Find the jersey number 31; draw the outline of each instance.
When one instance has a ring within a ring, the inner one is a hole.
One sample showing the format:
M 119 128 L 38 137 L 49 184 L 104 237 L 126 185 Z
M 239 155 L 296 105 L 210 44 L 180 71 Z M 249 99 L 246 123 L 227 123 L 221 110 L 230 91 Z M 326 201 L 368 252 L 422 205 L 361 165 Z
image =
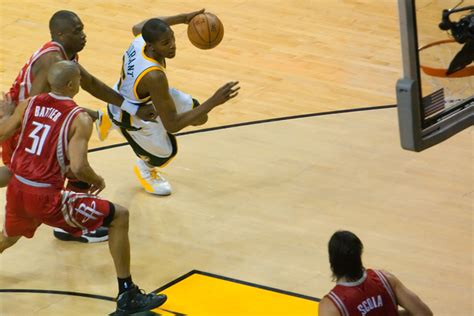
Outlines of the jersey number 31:
M 33 142 L 31 147 L 25 149 L 26 152 L 40 156 L 45 142 L 45 140 L 50 130 L 50 126 L 46 124 L 42 124 L 34 121 L 32 123 L 35 127 L 35 129 L 30 133 L 28 137 L 33 139 Z

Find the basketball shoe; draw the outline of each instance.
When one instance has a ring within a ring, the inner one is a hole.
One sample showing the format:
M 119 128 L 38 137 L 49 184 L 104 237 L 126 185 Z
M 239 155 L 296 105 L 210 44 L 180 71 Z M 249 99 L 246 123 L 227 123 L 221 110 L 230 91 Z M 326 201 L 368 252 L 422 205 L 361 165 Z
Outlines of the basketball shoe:
M 157 172 L 156 168 L 152 168 L 148 167 L 144 161 L 140 159 L 137 159 L 137 162 L 134 168 L 134 171 L 140 183 L 145 190 L 149 193 L 162 196 L 166 196 L 171 194 L 172 192 L 171 186 L 168 181 L 164 178 Z
M 118 295 L 117 300 L 117 307 L 115 315 L 130 315 L 136 313 L 142 312 L 149 311 L 158 307 L 164 304 L 167 300 L 167 296 L 163 294 L 155 294 L 151 293 L 147 294 L 142 290 L 138 288 L 135 284 L 131 289 Z
M 98 115 L 98 119 L 95 122 L 95 124 L 99 140 L 104 141 L 107 137 L 113 126 L 112 122 L 108 114 L 107 108 L 104 108 L 97 111 Z
M 59 228 L 54 228 L 53 235 L 58 239 L 64 241 L 75 241 L 83 243 L 94 243 L 103 242 L 108 240 L 108 227 L 100 227 L 95 230 L 81 236 L 76 237 L 63 230 Z

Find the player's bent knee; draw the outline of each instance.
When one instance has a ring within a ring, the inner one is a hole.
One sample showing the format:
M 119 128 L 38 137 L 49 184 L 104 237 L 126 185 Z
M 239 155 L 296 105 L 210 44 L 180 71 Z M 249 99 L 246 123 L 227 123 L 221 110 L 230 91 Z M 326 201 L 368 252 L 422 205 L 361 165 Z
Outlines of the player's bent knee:
M 115 210 L 114 213 L 114 217 L 112 223 L 114 223 L 124 225 L 128 225 L 129 219 L 129 213 L 128 209 L 120 205 L 116 204 L 111 204 L 113 205 Z

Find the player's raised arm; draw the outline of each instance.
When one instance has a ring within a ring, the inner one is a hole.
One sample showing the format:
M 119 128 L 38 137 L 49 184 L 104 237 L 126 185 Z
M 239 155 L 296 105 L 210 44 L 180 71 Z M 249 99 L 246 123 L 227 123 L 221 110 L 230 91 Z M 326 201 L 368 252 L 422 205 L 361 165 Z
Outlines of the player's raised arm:
M 3 120 L 0 120 L 0 142 L 1 142 L 13 135 L 21 126 L 23 118 L 23 116 L 29 102 L 29 98 L 27 100 L 20 102 L 16 108 L 11 116 L 9 116 Z
M 85 113 L 80 113 L 73 122 L 69 134 L 70 139 L 69 142 L 68 154 L 70 162 L 70 168 L 72 173 L 80 180 L 90 184 L 94 187 L 90 191 L 97 194 L 105 188 L 105 183 L 103 178 L 96 174 L 90 165 L 87 157 L 88 147 L 88 143 L 92 133 L 92 119 Z
M 199 106 L 190 111 L 184 113 L 178 114 L 176 110 L 175 105 L 169 93 L 169 88 L 166 76 L 162 71 L 152 71 L 146 75 L 140 84 L 151 96 L 152 101 L 155 106 L 157 111 L 164 126 L 168 132 L 173 133 L 177 132 L 187 126 L 194 124 L 200 120 L 215 107 L 226 102 L 238 95 L 239 86 L 238 88 L 238 82 L 229 82 L 217 90 L 213 96 Z
M 201 10 L 188 13 L 185 13 L 177 15 L 164 17 L 156 17 L 159 19 L 163 21 L 169 25 L 183 24 L 187 24 L 193 17 L 197 15 L 205 12 L 205 9 L 201 9 Z M 147 19 L 133 26 L 132 29 L 134 36 L 136 36 L 142 32 L 143 25 L 150 19 Z

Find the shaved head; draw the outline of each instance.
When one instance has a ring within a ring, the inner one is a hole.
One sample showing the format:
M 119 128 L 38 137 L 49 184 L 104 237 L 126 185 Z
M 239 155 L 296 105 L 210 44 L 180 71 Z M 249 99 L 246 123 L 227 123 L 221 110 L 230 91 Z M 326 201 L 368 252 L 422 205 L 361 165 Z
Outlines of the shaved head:
M 51 18 L 49 22 L 49 27 L 50 31 L 53 36 L 58 33 L 61 33 L 65 32 L 68 28 L 73 27 L 75 23 L 79 18 L 74 12 L 65 10 L 61 10 L 61 11 L 56 12 Z
M 78 66 L 75 62 L 69 61 L 59 61 L 51 66 L 48 72 L 48 81 L 53 91 L 58 90 L 62 90 L 65 88 L 78 77 L 80 77 L 80 71 Z

